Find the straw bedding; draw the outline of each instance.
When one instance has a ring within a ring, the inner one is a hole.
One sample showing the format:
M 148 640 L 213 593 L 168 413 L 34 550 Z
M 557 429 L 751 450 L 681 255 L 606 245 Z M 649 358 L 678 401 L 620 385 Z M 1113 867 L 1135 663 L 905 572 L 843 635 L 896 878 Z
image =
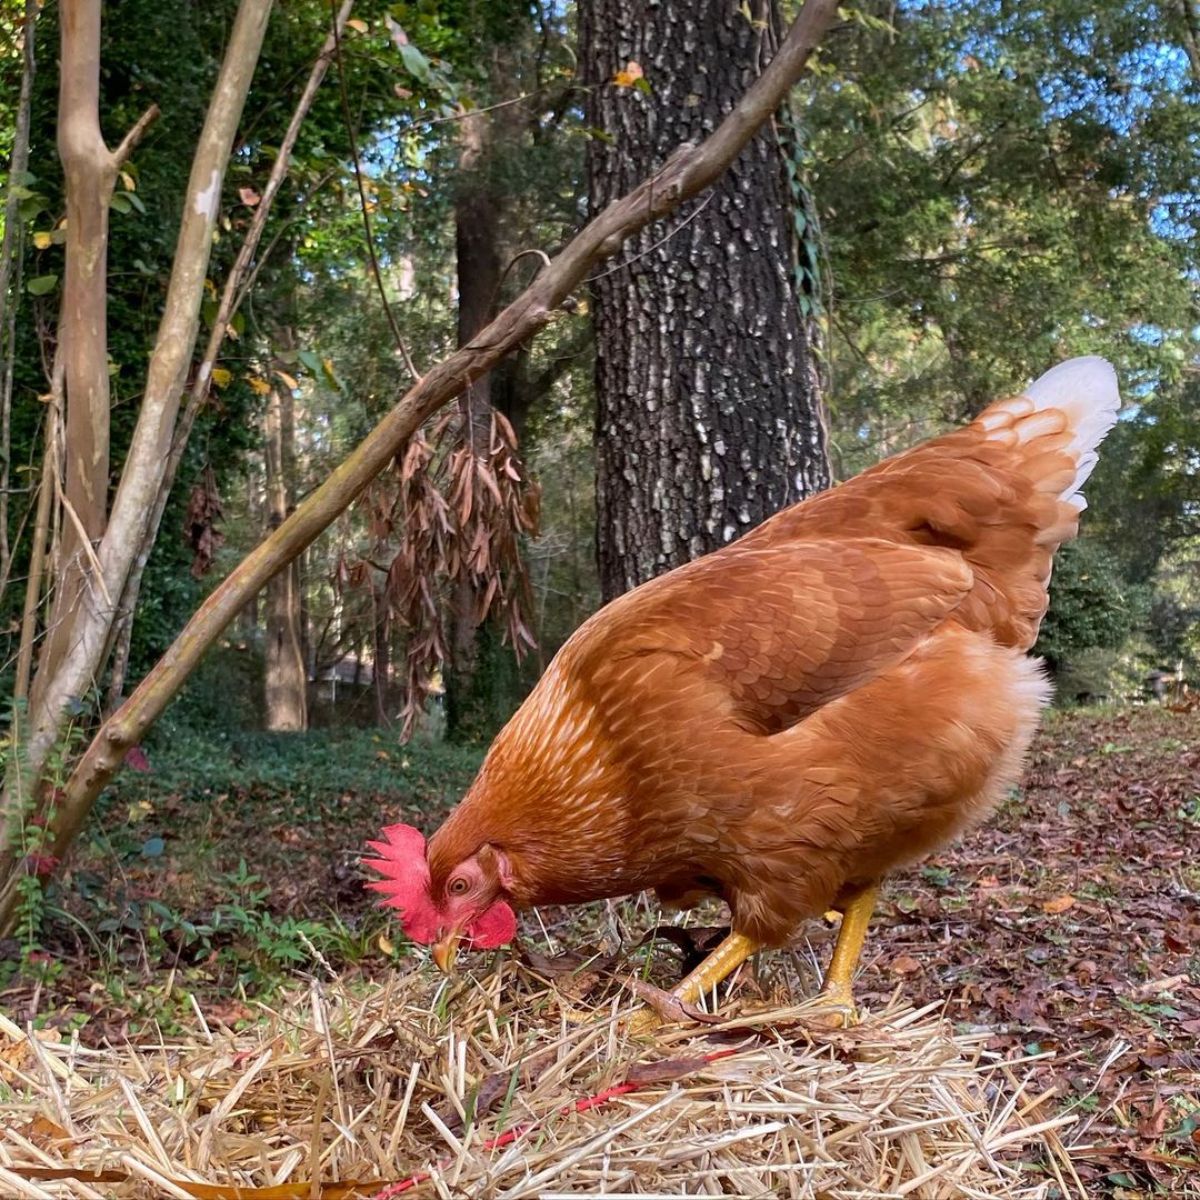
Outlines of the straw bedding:
M 620 1018 L 635 1002 L 622 986 L 586 1025 L 573 1023 L 561 983 L 509 960 L 447 983 L 423 966 L 378 982 L 317 982 L 249 1030 L 209 1025 L 197 1007 L 194 1033 L 102 1051 L 24 1031 L 0 1016 L 0 1194 L 6 1196 L 292 1200 L 414 1196 L 545 1197 L 613 1194 L 779 1196 L 848 1200 L 886 1198 L 1083 1196 L 1057 1133 L 1071 1118 L 1057 1115 L 1051 1098 L 1029 1095 L 1017 1065 L 996 1063 L 983 1051 L 984 1036 L 956 1036 L 935 1013 L 894 1006 L 848 1031 L 826 1031 L 805 1007 L 734 1013 L 725 1023 L 664 1027 L 650 1041 L 627 1038 Z

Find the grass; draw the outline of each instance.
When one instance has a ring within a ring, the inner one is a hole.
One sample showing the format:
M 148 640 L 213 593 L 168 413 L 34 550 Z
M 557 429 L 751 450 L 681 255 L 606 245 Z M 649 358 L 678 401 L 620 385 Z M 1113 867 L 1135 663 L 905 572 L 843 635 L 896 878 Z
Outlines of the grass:
M 79 1028 L 90 1041 L 140 1035 L 157 1027 L 172 1030 L 191 1016 L 190 993 L 235 1011 L 250 999 L 269 997 L 319 957 L 346 968 L 386 962 L 387 924 L 367 901 L 356 860 L 365 841 L 391 820 L 433 825 L 460 795 L 478 768 L 481 753 L 423 741 L 400 749 L 385 731 L 330 731 L 301 735 L 239 734 L 205 737 L 174 730 L 145 747 L 147 770 L 126 769 L 100 802 L 67 868 L 51 885 L 45 897 L 47 920 L 37 945 L 8 944 L 0 984 L 35 989 L 40 1001 L 70 997 L 69 1015 L 41 1003 L 38 1020 Z

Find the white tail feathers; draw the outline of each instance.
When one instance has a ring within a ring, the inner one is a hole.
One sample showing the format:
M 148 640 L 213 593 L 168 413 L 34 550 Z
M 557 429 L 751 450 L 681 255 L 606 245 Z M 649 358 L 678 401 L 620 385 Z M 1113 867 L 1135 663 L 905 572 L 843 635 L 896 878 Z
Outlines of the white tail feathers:
M 1052 451 L 1048 461 L 1062 463 L 1063 452 L 1074 460 L 1074 473 L 1058 469 L 1041 477 L 1041 490 L 1058 490 L 1059 498 L 1081 512 L 1087 505 L 1080 491 L 1098 461 L 1097 447 L 1115 423 L 1121 402 L 1114 367 L 1103 358 L 1092 356 L 1068 360 L 1053 368 L 1028 387 L 1022 395 L 994 404 L 976 419 L 990 440 L 1015 447 L 1024 447 L 1030 467 L 1046 464 L 1045 452 Z
M 1098 461 L 1097 447 L 1116 422 L 1121 403 L 1116 372 L 1108 361 L 1097 355 L 1068 360 L 1050 369 L 1025 390 L 1024 396 L 1032 401 L 1036 413 L 1053 408 L 1064 414 L 1071 437 L 1068 449 L 1075 455 L 1076 469 L 1074 480 L 1061 494 L 1061 498 L 1082 511 L 1087 503 L 1079 493 Z

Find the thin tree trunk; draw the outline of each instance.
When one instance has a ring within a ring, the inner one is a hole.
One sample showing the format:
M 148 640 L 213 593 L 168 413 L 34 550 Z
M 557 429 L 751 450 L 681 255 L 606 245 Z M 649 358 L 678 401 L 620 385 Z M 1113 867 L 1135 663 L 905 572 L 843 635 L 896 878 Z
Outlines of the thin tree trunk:
M 11 564 L 11 550 L 9 538 L 9 491 L 11 483 L 11 418 L 14 375 L 16 318 L 21 298 L 21 273 L 24 249 L 19 218 L 20 194 L 16 185 L 27 172 L 29 159 L 32 89 L 36 71 L 35 32 L 40 6 L 37 0 L 26 0 L 23 28 L 23 66 L 9 170 L 9 186 L 5 207 L 3 240 L 0 244 L 0 299 L 5 313 L 2 348 L 2 374 L 0 378 L 0 581 L 0 598 L 6 588 Z
M 297 561 L 271 578 L 266 590 L 266 635 L 264 681 L 266 729 L 273 731 L 302 731 L 307 728 L 306 677 L 299 628 L 300 617 Z M 290 513 L 294 502 L 294 405 L 291 389 L 274 374 L 264 417 L 264 450 L 268 533 L 279 528 Z M 290 348 L 293 341 L 289 328 L 281 339 L 281 347 Z
M 67 852 L 101 790 L 115 774 L 126 754 L 162 712 L 211 645 L 251 598 L 356 500 L 426 419 L 551 321 L 562 304 L 598 264 L 616 252 L 626 240 L 717 180 L 800 78 L 811 51 L 837 16 L 837 0 L 807 0 L 776 58 L 712 136 L 698 146 L 681 147 L 660 170 L 588 224 L 518 298 L 493 320 L 468 347 L 459 350 L 423 376 L 328 478 L 305 499 L 279 529 L 254 549 L 206 599 L 184 630 L 127 701 L 99 730 L 61 791 L 52 826 L 55 855 Z M 11 922 L 16 906 L 18 876 L 10 861 L 0 875 L 0 932 Z
M 830 477 L 816 376 L 795 290 L 791 201 L 779 140 L 767 121 L 710 195 L 681 211 L 670 236 L 647 229 L 626 248 L 626 264 L 599 275 L 594 285 L 597 338 L 597 550 L 605 600 L 736 538 L 779 509 L 828 485 Z M 588 91 L 588 123 L 606 134 L 587 143 L 591 209 L 599 212 L 682 143 L 697 140 L 716 127 L 760 73 L 774 25 L 769 0 L 757 0 L 753 14 L 736 0 L 701 5 L 645 4 L 640 0 L 585 0 L 580 7 L 581 54 Z M 650 90 L 614 86 L 612 77 L 632 60 L 644 70 Z
M 390 701 L 390 622 L 385 591 L 372 581 L 371 590 L 372 607 L 373 659 L 373 687 L 376 721 L 379 725 L 386 726 L 391 725 Z
M 57 147 L 65 175 L 67 216 L 63 297 L 59 335 L 64 354 L 66 402 L 65 419 L 66 458 L 63 467 L 63 501 L 67 517 L 55 567 L 56 595 L 51 624 L 34 689 L 36 706 L 39 685 L 54 673 L 70 645 L 72 627 L 87 588 L 94 586 L 86 543 L 96 543 L 104 531 L 109 477 L 109 383 L 107 353 L 107 247 L 109 203 L 119 169 L 102 136 L 99 118 L 101 0 L 64 0 L 60 10 L 61 56 Z
M 45 425 L 45 447 L 32 540 L 31 555 L 24 602 L 13 693 L 14 700 L 25 700 L 28 696 L 43 577 L 51 535 L 51 518 L 57 472 L 58 419 L 62 395 L 62 380 L 61 355 L 56 354 L 52 375 L 51 398 Z
M 1190 64 L 1194 81 L 1200 85 L 1200 9 L 1195 0 L 1177 0 L 1177 6 L 1182 20 L 1181 39 Z
M 460 123 L 459 183 L 455 201 L 456 263 L 458 294 L 457 341 L 463 348 L 493 317 L 500 284 L 499 219 L 501 201 L 488 185 L 489 113 L 473 113 Z M 477 711 L 481 698 L 475 693 L 479 660 L 479 612 L 481 605 L 476 583 L 465 571 L 456 586 L 452 607 L 449 646 L 451 658 L 446 680 L 446 706 L 451 736 L 473 736 L 487 717 Z M 463 443 L 476 458 L 486 455 L 490 432 L 492 375 L 487 374 L 471 382 L 458 401 L 463 422 Z
M 271 9 L 271 0 L 241 0 L 194 158 L 163 317 L 149 363 L 143 401 L 104 537 L 79 571 L 74 594 L 57 577 L 51 636 L 58 641 L 59 654 L 43 651 L 32 688 L 31 714 L 23 758 L 31 777 L 40 780 L 51 749 L 59 739 L 71 706 L 94 689 L 116 615 L 115 598 L 119 598 L 148 524 L 166 462 L 187 368 L 193 353 L 224 173 Z M 73 172 L 80 167 L 93 183 L 104 183 L 126 158 L 156 110 L 147 112 L 112 155 L 98 138 L 99 0 L 65 0 L 62 8 L 63 70 L 67 129 L 60 134 L 71 166 L 66 172 L 70 194 Z M 67 282 L 64 295 L 65 368 L 68 390 L 72 385 L 72 363 L 86 390 L 82 394 L 107 401 L 107 362 L 104 353 L 104 294 L 95 287 L 97 272 L 103 272 L 105 244 L 88 244 L 74 215 L 73 203 L 95 222 L 90 234 L 106 230 L 106 207 L 99 214 L 88 200 L 71 201 L 68 197 Z M 11 838 L 9 817 L 20 800 L 6 784 L 0 808 L 0 927 L 10 918 L 18 847 Z M 91 463 L 98 443 L 93 430 L 83 438 L 92 449 L 82 454 L 72 446 L 77 463 Z M 94 368 L 97 348 L 103 384 L 82 373 L 85 367 Z M 101 306 L 93 312 L 79 307 L 81 289 Z M 59 551 L 58 562 L 76 564 L 82 556 Z M 98 427 L 106 436 L 108 412 L 98 412 Z M 73 321 L 88 326 L 81 331 L 70 327 Z

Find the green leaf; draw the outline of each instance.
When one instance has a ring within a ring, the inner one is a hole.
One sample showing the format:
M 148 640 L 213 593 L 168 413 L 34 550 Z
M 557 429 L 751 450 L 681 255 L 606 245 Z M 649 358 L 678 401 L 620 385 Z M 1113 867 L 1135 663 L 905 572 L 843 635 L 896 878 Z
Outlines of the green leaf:
M 310 350 L 302 350 L 298 352 L 298 358 L 301 364 L 315 375 L 323 373 L 323 366 L 320 358 L 317 354 Z
M 332 359 L 328 358 L 321 359 L 321 367 L 322 373 L 329 384 L 334 390 L 340 392 L 344 391 L 343 385 L 334 370 Z
M 53 291 L 58 284 L 58 274 L 49 274 L 29 279 L 26 285 L 26 289 L 31 295 L 38 296 L 46 295 Z
M 406 68 L 413 76 L 426 83 L 431 81 L 431 64 L 424 54 L 416 47 L 409 42 L 399 47 L 401 58 Z
M 155 836 L 143 843 L 141 850 L 142 856 L 146 858 L 156 858 L 163 854 L 165 847 L 165 840 L 160 836 Z
M 130 193 L 115 193 L 110 200 L 110 206 L 112 210 L 124 214 L 130 212 L 132 207 Z

